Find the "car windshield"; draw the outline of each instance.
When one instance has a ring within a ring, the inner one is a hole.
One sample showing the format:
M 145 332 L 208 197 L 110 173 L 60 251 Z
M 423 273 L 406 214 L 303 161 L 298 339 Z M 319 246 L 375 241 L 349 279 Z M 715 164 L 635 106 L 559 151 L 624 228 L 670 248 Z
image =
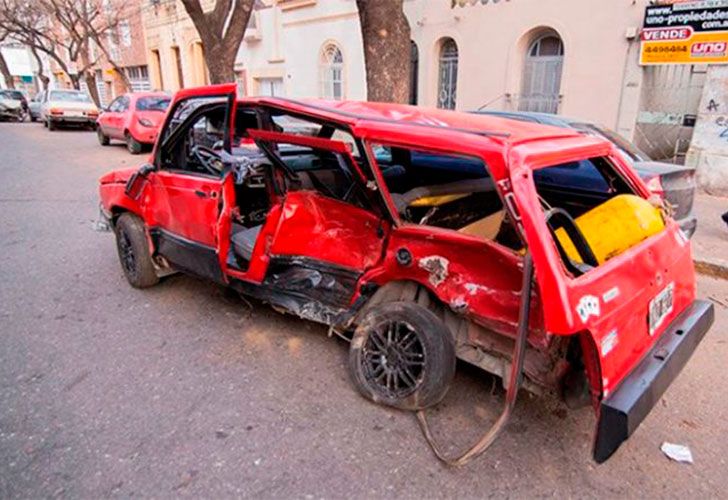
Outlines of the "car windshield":
M 634 162 L 651 161 L 650 157 L 625 138 L 612 130 L 593 124 L 582 123 L 578 124 L 574 124 L 575 128 L 584 132 L 597 135 L 606 139 L 613 143 L 627 160 Z
M 50 94 L 50 99 L 48 99 L 52 101 L 75 102 L 82 102 L 86 103 L 91 102 L 90 97 L 86 94 L 81 92 L 69 91 L 52 91 Z
M 166 96 L 149 96 L 147 97 L 143 97 L 139 99 L 136 104 L 136 109 L 140 111 L 165 111 L 169 105 L 170 101 L 170 98 Z
M 7 99 L 14 100 L 22 100 L 23 96 L 21 92 L 20 91 L 8 90 L 0 90 L 0 97 Z

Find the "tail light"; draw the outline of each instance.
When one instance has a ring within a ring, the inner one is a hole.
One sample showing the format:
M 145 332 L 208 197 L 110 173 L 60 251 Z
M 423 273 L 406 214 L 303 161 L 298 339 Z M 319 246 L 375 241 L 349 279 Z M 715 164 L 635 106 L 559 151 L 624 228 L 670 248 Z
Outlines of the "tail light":
M 51 108 L 50 110 L 50 114 L 53 115 L 63 115 L 64 113 L 62 109 L 58 108 Z
M 99 114 L 98 110 L 90 110 L 85 113 L 89 116 L 98 116 Z
M 145 118 L 140 118 L 138 121 L 139 124 L 145 127 L 153 127 L 154 125 L 151 121 Z
M 650 179 L 646 180 L 646 185 L 650 192 L 659 196 L 664 199 L 664 189 L 662 185 L 661 180 L 659 175 L 654 175 L 656 176 L 650 178 Z

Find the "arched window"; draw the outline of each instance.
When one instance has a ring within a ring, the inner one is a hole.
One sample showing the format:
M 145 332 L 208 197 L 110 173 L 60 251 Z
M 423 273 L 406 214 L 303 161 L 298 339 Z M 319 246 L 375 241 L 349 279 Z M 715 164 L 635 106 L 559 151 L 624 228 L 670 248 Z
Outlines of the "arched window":
M 409 100 L 409 104 L 416 105 L 418 100 L 418 81 L 419 59 L 419 53 L 417 45 L 414 41 L 411 41 L 410 68 L 410 81 Z
M 564 52 L 563 43 L 557 34 L 546 34 L 535 39 L 528 48 L 524 68 L 522 92 L 519 102 L 519 110 L 526 111 L 557 113 L 560 100 L 560 89 Z
M 456 105 L 457 89 L 458 57 L 458 50 L 456 42 L 451 38 L 446 38 L 441 43 L 439 59 L 438 103 L 438 108 L 451 109 L 455 109 Z
M 344 79 L 343 56 L 339 47 L 333 43 L 326 43 L 323 48 L 320 57 L 320 73 L 321 97 L 326 99 L 341 100 L 344 98 Z

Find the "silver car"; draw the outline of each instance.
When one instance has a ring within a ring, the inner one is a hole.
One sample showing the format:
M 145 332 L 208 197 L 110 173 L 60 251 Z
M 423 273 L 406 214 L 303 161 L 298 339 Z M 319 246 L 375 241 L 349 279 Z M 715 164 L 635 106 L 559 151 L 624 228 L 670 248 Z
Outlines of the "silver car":
M 25 108 L 24 97 L 20 91 L 9 89 L 2 89 L 0 92 L 0 120 L 21 121 L 25 120 Z
M 62 125 L 74 125 L 94 128 L 99 114 L 99 110 L 88 95 L 84 92 L 76 90 L 51 90 L 44 93 L 44 96 L 40 106 L 40 119 L 49 130 L 53 130 Z

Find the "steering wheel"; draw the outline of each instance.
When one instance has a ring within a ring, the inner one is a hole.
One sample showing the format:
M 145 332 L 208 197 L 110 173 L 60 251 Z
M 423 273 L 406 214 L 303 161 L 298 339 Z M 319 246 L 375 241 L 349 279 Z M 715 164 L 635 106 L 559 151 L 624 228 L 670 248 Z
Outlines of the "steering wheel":
M 574 245 L 580 257 L 582 262 L 591 268 L 599 266 L 599 264 L 590 246 L 570 214 L 563 209 L 559 208 L 551 208 L 546 213 L 546 221 L 563 262 L 569 271 L 576 276 L 580 275 L 589 270 L 571 260 L 564 249 L 556 235 L 556 231 L 560 226 L 564 229 Z M 554 224 L 553 219 L 561 221 L 560 225 Z
M 220 155 L 212 149 L 204 146 L 194 145 L 190 151 L 195 158 L 206 171 L 214 175 L 219 175 L 222 170 L 222 161 Z

